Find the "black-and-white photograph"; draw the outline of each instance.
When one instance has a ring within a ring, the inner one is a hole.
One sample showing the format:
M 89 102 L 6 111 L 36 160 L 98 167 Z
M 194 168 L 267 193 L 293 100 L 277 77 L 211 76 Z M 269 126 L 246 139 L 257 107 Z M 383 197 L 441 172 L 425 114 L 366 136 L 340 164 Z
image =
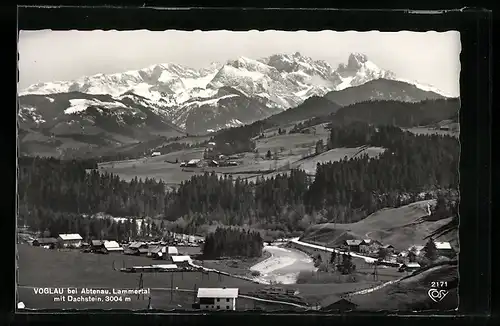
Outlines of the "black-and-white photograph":
M 458 306 L 459 188 L 460 32 L 265 31 L 20 30 L 18 40 L 18 170 L 16 303 L 18 311 L 49 309 L 118 309 L 168 311 L 313 311 L 327 312 L 455 310 Z

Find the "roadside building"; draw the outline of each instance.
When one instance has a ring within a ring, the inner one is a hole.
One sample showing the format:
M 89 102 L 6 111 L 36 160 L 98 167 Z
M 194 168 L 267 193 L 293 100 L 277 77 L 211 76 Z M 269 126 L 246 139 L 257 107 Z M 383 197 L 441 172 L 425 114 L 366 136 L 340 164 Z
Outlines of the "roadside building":
M 78 234 L 59 234 L 58 241 L 61 247 L 70 247 L 77 248 L 81 247 L 82 242 L 83 238 Z
M 153 157 L 162 155 L 161 154 L 161 152 L 155 151 L 157 152 L 154 152 L 150 155 Z
M 360 252 L 366 253 L 377 252 L 379 249 L 381 245 L 381 244 L 379 241 L 371 239 L 363 239 L 361 244 L 360 245 Z
M 361 245 L 363 241 L 361 240 L 346 240 L 345 243 L 349 251 L 356 252 L 360 252 L 360 245 Z
M 198 303 L 201 310 L 236 310 L 236 300 L 239 292 L 238 288 L 199 288 L 197 294 Z
M 451 246 L 452 245 L 448 242 L 440 242 L 434 241 L 435 244 L 438 256 L 444 256 L 449 258 L 453 258 L 455 256 L 455 252 Z
M 40 238 L 33 240 L 32 245 L 35 246 L 49 247 L 53 248 L 54 247 L 58 244 L 58 240 L 56 238 L 52 238 L 48 237 L 50 238 Z

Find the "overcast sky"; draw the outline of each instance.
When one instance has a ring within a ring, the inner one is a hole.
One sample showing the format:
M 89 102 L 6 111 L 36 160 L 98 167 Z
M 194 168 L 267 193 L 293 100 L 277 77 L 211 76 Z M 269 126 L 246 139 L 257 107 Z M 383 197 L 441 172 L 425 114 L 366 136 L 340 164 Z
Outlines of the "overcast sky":
M 22 89 L 39 82 L 70 80 L 86 75 L 120 72 L 139 69 L 155 64 L 172 62 L 196 68 L 200 68 L 215 61 L 222 62 L 242 56 L 256 59 L 278 53 L 299 53 L 313 58 L 325 60 L 335 67 L 342 62 L 347 62 L 348 55 L 352 52 L 363 53 L 381 68 L 391 70 L 399 77 L 432 85 L 453 96 L 458 96 L 460 65 L 459 56 L 461 47 L 459 33 L 451 31 L 443 33 L 431 32 L 422 33 L 410 32 L 343 32 L 323 31 L 319 32 L 255 31 L 246 32 L 214 31 L 207 32 L 173 31 L 57 31 L 44 30 L 40 31 L 21 31 L 19 35 L 19 87 Z

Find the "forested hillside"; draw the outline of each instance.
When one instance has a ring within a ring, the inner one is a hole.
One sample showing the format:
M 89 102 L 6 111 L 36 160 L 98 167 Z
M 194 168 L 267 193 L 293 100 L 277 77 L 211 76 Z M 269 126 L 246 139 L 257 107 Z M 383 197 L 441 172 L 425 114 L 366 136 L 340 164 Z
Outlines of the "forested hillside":
M 57 215 L 39 213 L 44 211 L 71 213 L 71 216 L 103 212 L 116 216 L 157 217 L 173 221 L 183 218 L 183 228 L 193 231 L 201 225 L 217 222 L 226 225 L 245 225 L 257 228 L 290 232 L 303 230 L 313 223 L 325 222 L 334 218 L 340 223 L 354 222 L 381 208 L 402 205 L 415 200 L 425 192 L 432 192 L 438 189 L 458 189 L 458 177 L 459 143 L 456 138 L 445 136 L 415 135 L 395 127 L 376 127 L 361 123 L 346 125 L 333 125 L 327 146 L 331 148 L 368 145 L 382 147 L 387 149 L 378 159 L 371 159 L 362 154 L 352 159 L 318 165 L 314 180 L 310 179 L 303 170 L 295 170 L 269 178 L 261 178 L 253 182 L 229 176 L 222 177 L 212 174 L 194 176 L 174 191 L 166 192 L 163 182 L 150 179 L 125 182 L 117 176 L 87 169 L 95 168 L 95 162 L 60 161 L 53 159 L 35 159 L 21 158 L 19 166 L 19 196 L 20 218 L 25 220 L 33 228 L 42 230 Z M 249 133 L 258 132 L 259 128 L 253 127 Z M 239 139 L 238 135 L 235 131 L 234 138 Z

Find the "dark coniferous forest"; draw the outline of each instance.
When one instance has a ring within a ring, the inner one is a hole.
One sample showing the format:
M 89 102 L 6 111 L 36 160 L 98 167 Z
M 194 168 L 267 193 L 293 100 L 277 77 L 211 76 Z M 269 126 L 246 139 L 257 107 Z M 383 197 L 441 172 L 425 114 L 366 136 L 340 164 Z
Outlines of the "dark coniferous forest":
M 259 232 L 242 230 L 234 228 L 222 228 L 218 227 L 214 233 L 207 235 L 203 249 L 203 254 L 204 258 L 234 257 L 259 257 L 262 255 L 263 241 Z
M 167 191 L 164 182 L 148 179 L 135 179 L 130 182 L 123 181 L 118 176 L 97 171 L 95 161 L 65 161 L 41 158 L 19 158 L 19 219 L 34 229 L 42 231 L 57 227 L 57 231 L 61 233 L 81 228 L 82 221 L 78 221 L 80 215 L 102 212 L 121 217 L 153 217 L 169 221 L 184 220 L 183 228 L 192 232 L 202 225 L 213 224 L 248 226 L 270 230 L 278 230 L 288 233 L 302 231 L 312 224 L 334 219 L 339 223 L 354 222 L 381 208 L 403 205 L 444 189 L 458 189 L 458 171 L 459 149 L 458 139 L 450 136 L 428 135 L 415 135 L 395 127 L 376 127 L 360 122 L 347 125 L 332 125 L 327 148 L 362 146 L 366 145 L 382 147 L 387 150 L 376 159 L 371 159 L 361 152 L 356 157 L 318 165 L 315 177 L 311 178 L 304 171 L 296 170 L 269 178 L 261 178 L 253 182 L 228 176 L 221 177 L 208 173 L 196 176 L 185 182 L 175 191 Z M 106 225 L 82 230 L 82 235 L 103 236 L 99 228 L 105 229 L 107 235 L 120 226 Z M 258 135 L 261 129 L 254 126 L 251 133 Z

